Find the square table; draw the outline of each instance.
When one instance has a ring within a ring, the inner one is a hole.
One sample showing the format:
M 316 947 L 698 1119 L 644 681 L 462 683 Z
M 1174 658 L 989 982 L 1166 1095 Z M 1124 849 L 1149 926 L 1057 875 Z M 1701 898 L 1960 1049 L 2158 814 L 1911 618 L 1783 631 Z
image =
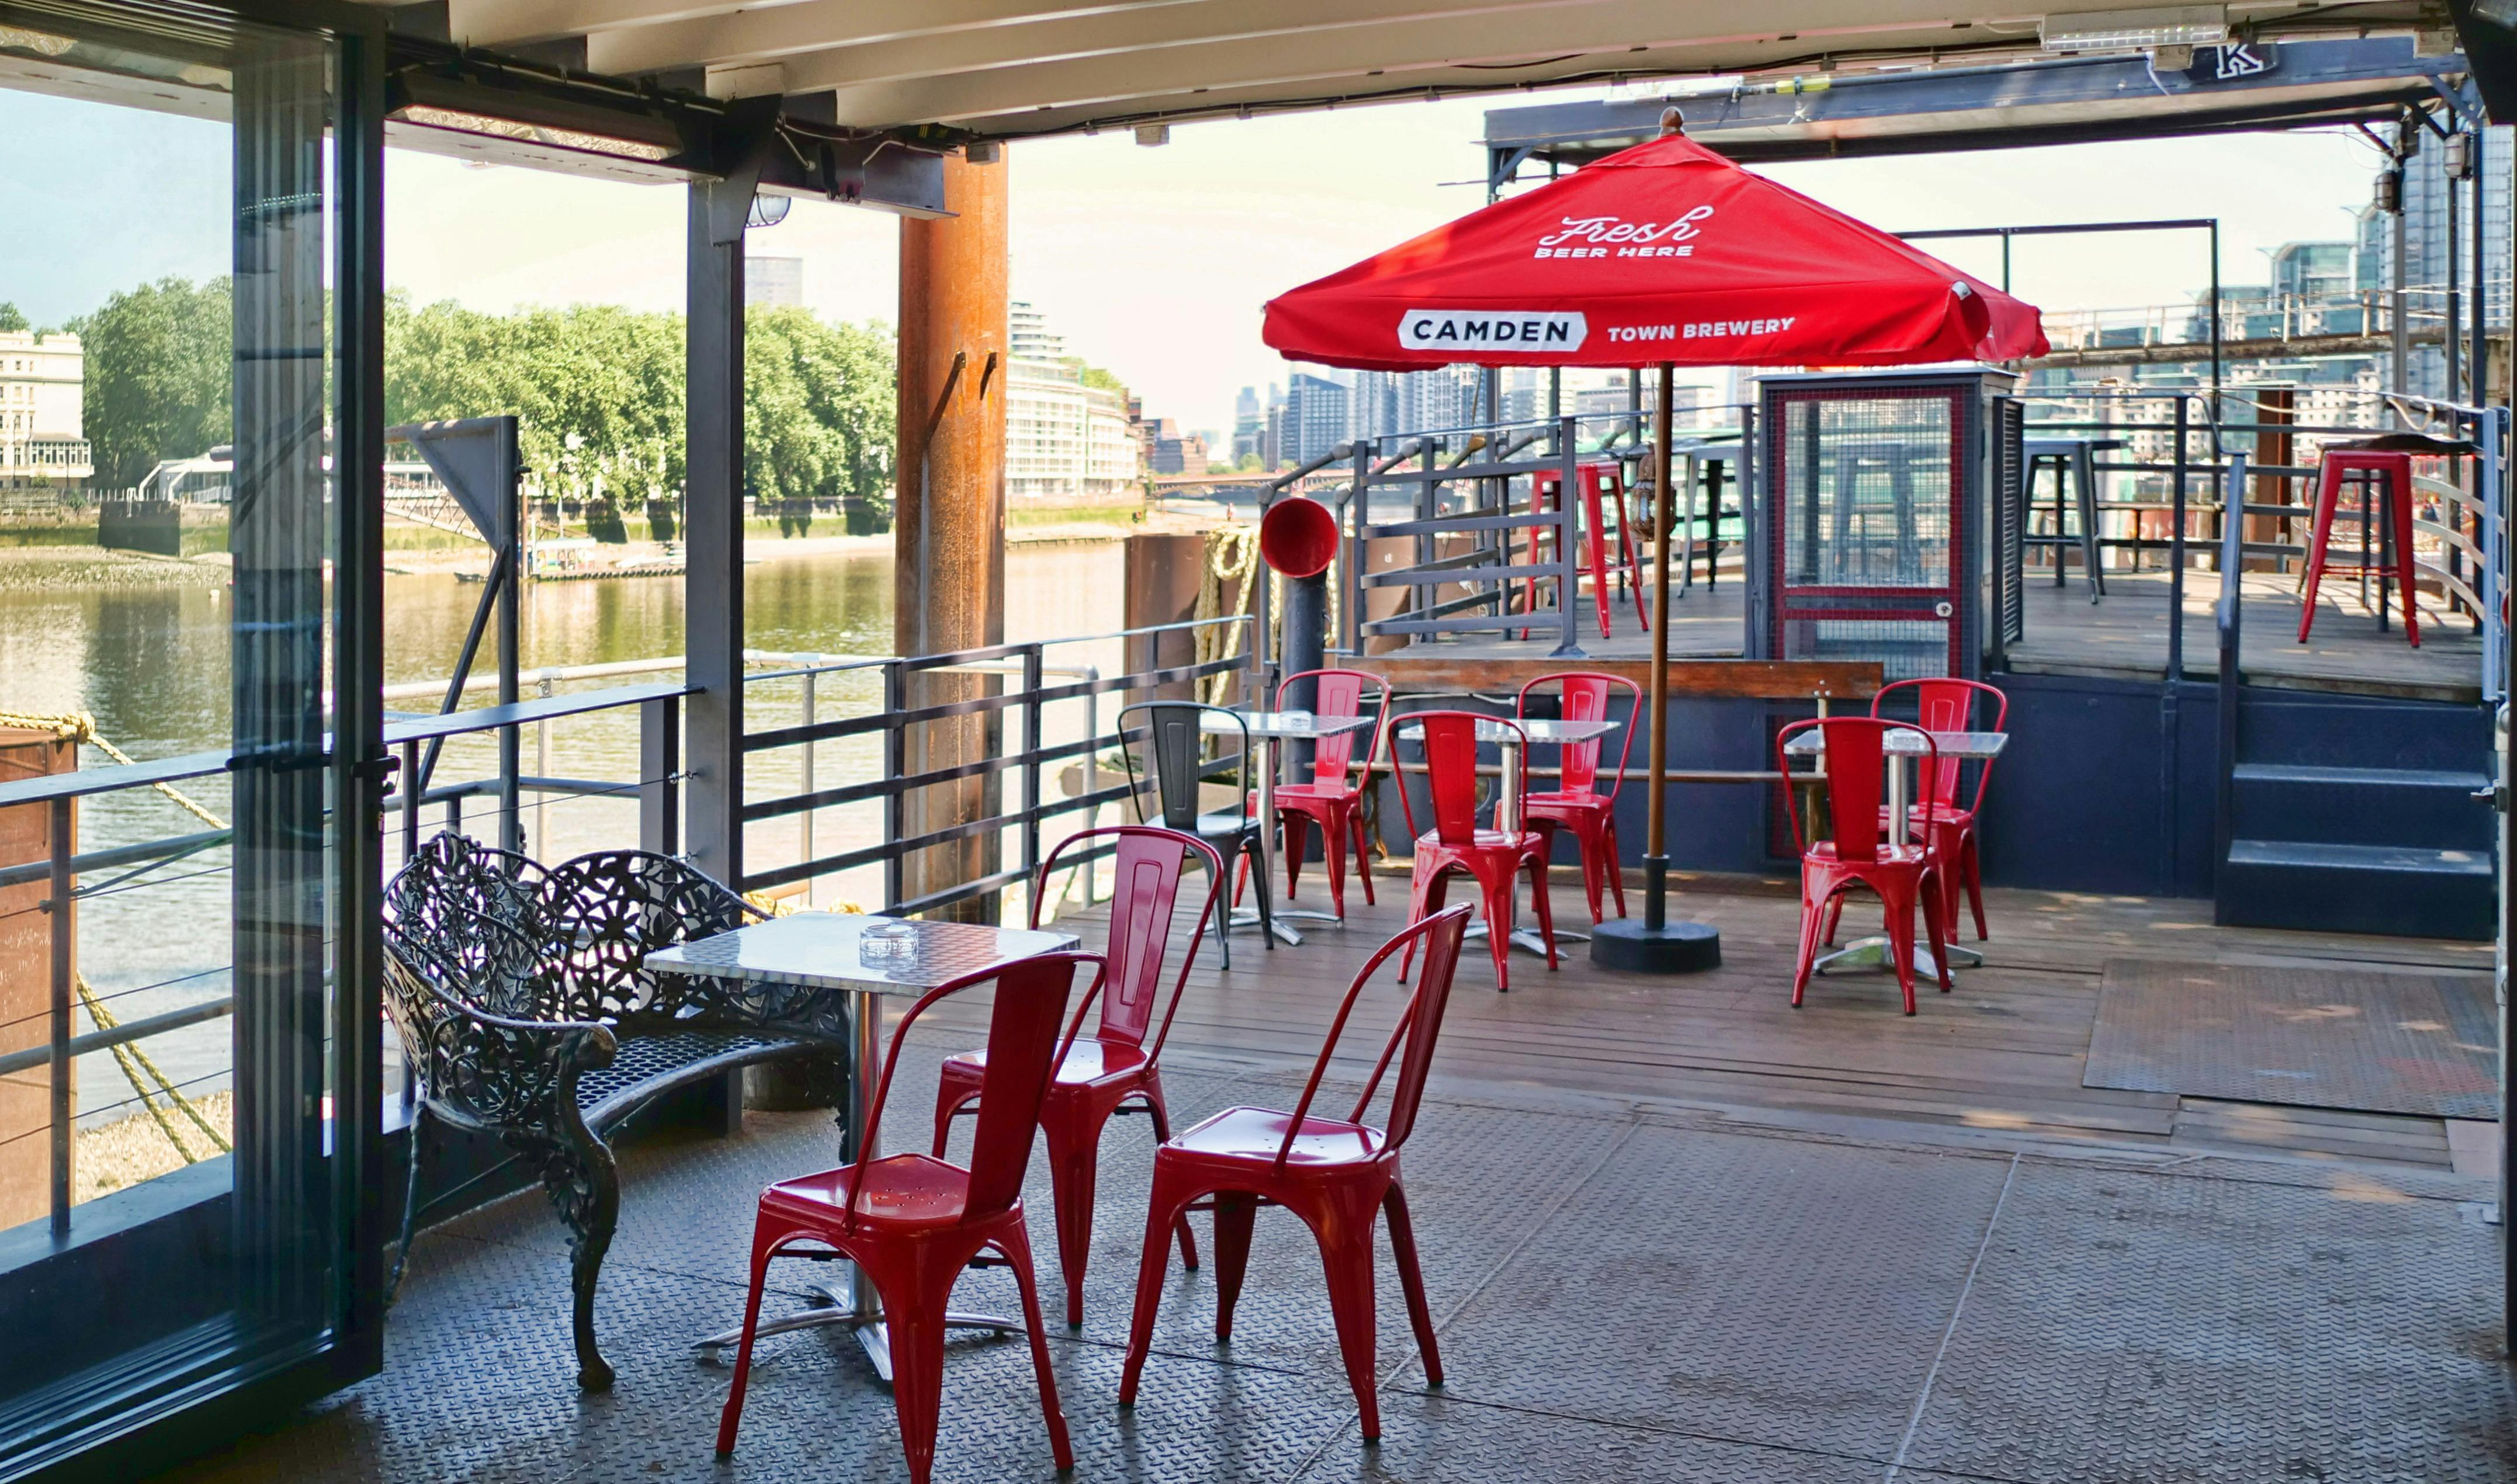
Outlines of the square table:
M 1901 726 L 1884 734 L 1882 747 L 1887 767 L 1887 804 L 1890 816 L 1890 840 L 1906 840 L 1910 827 L 1911 768 L 1934 751 L 1920 728 Z M 1927 734 L 1942 760 L 1991 760 L 2006 747 L 2007 734 L 1997 732 L 1934 732 Z M 1891 967 L 1888 938 L 1877 936 L 1856 941 L 1816 960 L 1813 971 L 1822 973 L 1835 969 Z M 1792 757 L 1823 757 L 1823 729 L 1813 728 L 1794 737 L 1783 748 Z M 1984 960 L 1981 952 L 1958 946 L 1952 922 L 1945 941 L 1951 968 L 1978 967 Z M 1914 951 L 1916 971 L 1938 977 L 1939 970 L 1926 944 L 1918 943 Z
M 1258 869 L 1260 891 L 1272 892 L 1272 852 L 1268 842 L 1275 822 L 1274 787 L 1281 765 L 1281 745 L 1288 741 L 1316 741 L 1350 733 L 1376 725 L 1373 716 L 1321 716 L 1306 710 L 1234 711 L 1229 716 L 1239 718 L 1239 727 L 1225 715 L 1210 710 L 1201 713 L 1201 731 L 1209 735 L 1240 737 L 1245 726 L 1250 739 L 1266 744 L 1265 763 L 1258 769 L 1258 817 L 1261 823 Z M 1301 945 L 1301 934 L 1286 922 L 1289 918 L 1330 922 L 1343 921 L 1336 913 L 1287 908 L 1270 910 L 1275 937 L 1293 947 Z M 1232 910 L 1229 926 L 1250 926 L 1262 920 L 1256 907 Z
M 659 972 L 747 981 L 799 993 L 835 993 L 849 996 L 852 1052 L 840 1155 L 842 1165 L 875 1157 L 877 1151 L 858 1145 L 872 1110 L 881 1060 L 881 996 L 917 996 L 958 977 L 1038 954 L 1075 949 L 1081 940 L 1071 933 L 1007 929 L 946 921 L 905 920 L 913 931 L 906 955 L 865 953 L 866 929 L 906 919 L 805 911 L 650 954 L 644 963 Z M 759 1324 L 760 1336 L 834 1324 L 852 1329 L 883 1380 L 890 1380 L 891 1367 L 878 1292 L 852 1263 L 848 1299 L 816 1288 L 824 1305 Z M 947 1313 L 947 1325 L 1020 1333 L 1022 1322 L 987 1315 Z M 740 1340 L 740 1328 L 696 1340 L 694 1348 L 715 1350 Z
M 1612 731 L 1620 724 L 1603 719 L 1578 720 L 1499 718 L 1479 722 L 1474 731 L 1478 742 L 1497 743 L 1503 753 L 1494 818 L 1498 829 L 1524 827 L 1518 757 L 1524 737 L 1530 745 L 1559 745 L 1597 740 Z M 1536 930 L 1517 927 L 1517 887 L 1511 896 L 1513 921 L 1507 925 L 1511 946 L 1544 956 L 1549 953 L 1547 942 Z M 1588 941 L 1590 935 L 1557 927 L 1554 933 L 1558 940 Z M 1471 938 L 1485 936 L 1489 929 L 1483 922 L 1471 925 L 1464 936 Z M 1392 719 L 1393 734 L 1408 723 L 1405 715 Z

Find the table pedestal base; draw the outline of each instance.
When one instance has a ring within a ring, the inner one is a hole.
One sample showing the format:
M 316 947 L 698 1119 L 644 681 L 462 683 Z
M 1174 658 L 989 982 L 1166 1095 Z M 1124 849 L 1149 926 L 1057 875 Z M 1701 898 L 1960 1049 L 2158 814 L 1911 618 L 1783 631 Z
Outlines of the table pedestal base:
M 1813 971 L 1818 974 L 1858 969 L 1880 971 L 1894 969 L 1890 940 L 1883 935 L 1858 940 L 1815 959 Z M 1984 959 L 1981 952 L 1950 944 L 1946 949 L 1951 970 L 1981 966 Z M 1928 945 L 1919 943 L 1913 949 L 1914 972 L 1937 980 L 1939 971 Z
M 1325 913 L 1274 912 L 1272 915 L 1271 930 L 1275 938 L 1289 946 L 1298 947 L 1303 943 L 1302 935 L 1286 921 L 1288 915 L 1333 921 L 1337 919 Z M 1229 918 L 1229 927 L 1254 927 L 1261 925 L 1262 920 L 1257 909 L 1253 908 L 1232 909 Z
M 839 1327 L 851 1329 L 880 1379 L 887 1384 L 893 1378 L 887 1329 L 880 1312 L 863 1313 L 840 1294 L 818 1285 L 808 1288 L 808 1308 L 785 1317 L 763 1321 L 755 1328 L 755 1340 L 773 1336 L 819 1328 Z M 944 1321 L 950 1329 L 982 1329 L 1015 1335 L 1027 1333 L 1021 1321 L 976 1313 L 948 1311 Z M 738 1345 L 743 1335 L 739 1328 L 693 1341 L 693 1348 L 704 1352 L 703 1359 L 718 1359 L 720 1351 Z
M 1653 929 L 1644 919 L 1627 918 L 1601 924 L 1592 941 L 1591 957 L 1595 965 L 1617 970 L 1666 974 L 1699 972 L 1721 966 L 1721 939 L 1719 930 L 1704 922 L 1671 921 Z

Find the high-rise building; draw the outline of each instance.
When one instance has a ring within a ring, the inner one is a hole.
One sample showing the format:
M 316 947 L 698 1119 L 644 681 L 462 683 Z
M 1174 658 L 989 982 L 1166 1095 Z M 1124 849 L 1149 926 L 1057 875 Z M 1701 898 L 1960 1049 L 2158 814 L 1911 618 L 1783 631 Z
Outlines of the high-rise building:
M 1260 455 L 1265 438 L 1266 418 L 1265 409 L 1255 387 L 1247 386 L 1240 389 L 1235 404 L 1235 419 L 1229 446 L 1230 459 L 1237 464 L 1244 459 Z
M 1009 355 L 1006 372 L 1006 488 L 1008 500 L 1084 501 L 1126 498 L 1140 488 L 1144 451 L 1131 430 L 1129 402 L 1124 393 L 1084 385 L 1081 363 L 1064 354 L 1064 343 L 1029 304 L 1009 305 Z
M 83 351 L 79 336 L 59 332 L 44 334 L 0 331 L 0 492 L 19 493 L 44 489 L 61 490 L 81 486 L 93 474 L 91 448 L 83 433 Z
M 1280 437 L 1283 462 L 1300 466 L 1321 456 L 1350 438 L 1350 390 L 1344 383 L 1319 375 L 1297 370 L 1289 379 Z
M 2461 294 L 2461 318 L 2469 323 L 2473 289 L 2472 181 L 2447 178 L 2446 151 L 2440 140 L 2423 135 L 2419 151 L 2406 164 L 2403 196 L 2406 241 L 2403 278 L 2413 316 L 2436 316 L 2444 309 L 2444 287 L 2450 279 L 2447 196 L 2452 189 L 2456 198 L 2457 237 L 2453 274 Z M 2485 244 L 2489 318 L 2496 324 L 2507 323 L 2511 278 L 2510 161 L 2517 145 L 2517 130 L 2502 126 L 2487 129 L 2483 148 L 2483 220 L 2479 227 Z M 2362 212 L 2356 283 L 2362 290 L 2385 294 L 2393 288 L 2393 220 L 2369 207 Z M 2411 353 L 2410 392 L 2437 397 L 2445 393 L 2445 354 L 2440 346 L 2418 346 Z
M 747 255 L 745 259 L 745 304 L 777 307 L 802 307 L 802 259 L 793 257 Z
M 1284 392 L 1278 384 L 1270 382 L 1267 389 L 1263 427 L 1259 451 L 1261 468 L 1273 471 L 1284 464 L 1284 430 L 1286 403 Z

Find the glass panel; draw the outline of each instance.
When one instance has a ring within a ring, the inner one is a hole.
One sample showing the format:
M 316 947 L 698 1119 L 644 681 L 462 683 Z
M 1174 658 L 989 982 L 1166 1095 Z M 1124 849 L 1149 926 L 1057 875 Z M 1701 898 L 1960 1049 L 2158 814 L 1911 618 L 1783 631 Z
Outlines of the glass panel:
M 0 318 L 0 542 L 29 542 L 0 557 L 44 577 L 0 586 L 0 781 L 21 801 L 0 807 L 0 1474 L 14 1476 L 180 1401 L 206 1381 L 263 1375 L 320 1352 L 340 1309 L 341 1243 L 330 1181 L 332 864 L 325 712 L 335 530 L 328 489 L 332 379 L 327 342 L 334 51 L 329 40 L 233 24 L 202 9 L 0 5 L 0 137 L 12 141 L 10 270 L 0 288 L 21 311 Z M 105 785 L 123 762 L 204 758 L 165 787 Z M 23 801 L 49 778 L 100 789 L 75 801 Z M 68 911 L 52 912 L 55 882 L 54 860 L 76 867 Z
M 1793 586 L 1946 587 L 1950 581 L 1951 423 L 1955 403 L 1945 393 L 1920 397 L 1873 396 L 1798 400 L 1786 403 L 1775 488 L 1783 493 L 1785 582 Z

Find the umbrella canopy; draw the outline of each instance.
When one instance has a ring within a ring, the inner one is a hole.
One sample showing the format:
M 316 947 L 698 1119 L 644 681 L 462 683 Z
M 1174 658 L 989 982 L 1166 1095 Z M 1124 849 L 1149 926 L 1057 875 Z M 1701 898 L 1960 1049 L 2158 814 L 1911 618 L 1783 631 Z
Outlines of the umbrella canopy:
M 1490 206 L 1273 300 L 1265 307 L 1264 342 L 1291 359 L 1364 369 L 1404 370 L 1457 363 L 1621 367 L 1656 363 L 1714 365 L 1877 365 L 2040 357 L 2049 349 L 2035 309 L 1886 233 L 1740 167 L 1676 132 L 1598 161 L 1559 181 Z

